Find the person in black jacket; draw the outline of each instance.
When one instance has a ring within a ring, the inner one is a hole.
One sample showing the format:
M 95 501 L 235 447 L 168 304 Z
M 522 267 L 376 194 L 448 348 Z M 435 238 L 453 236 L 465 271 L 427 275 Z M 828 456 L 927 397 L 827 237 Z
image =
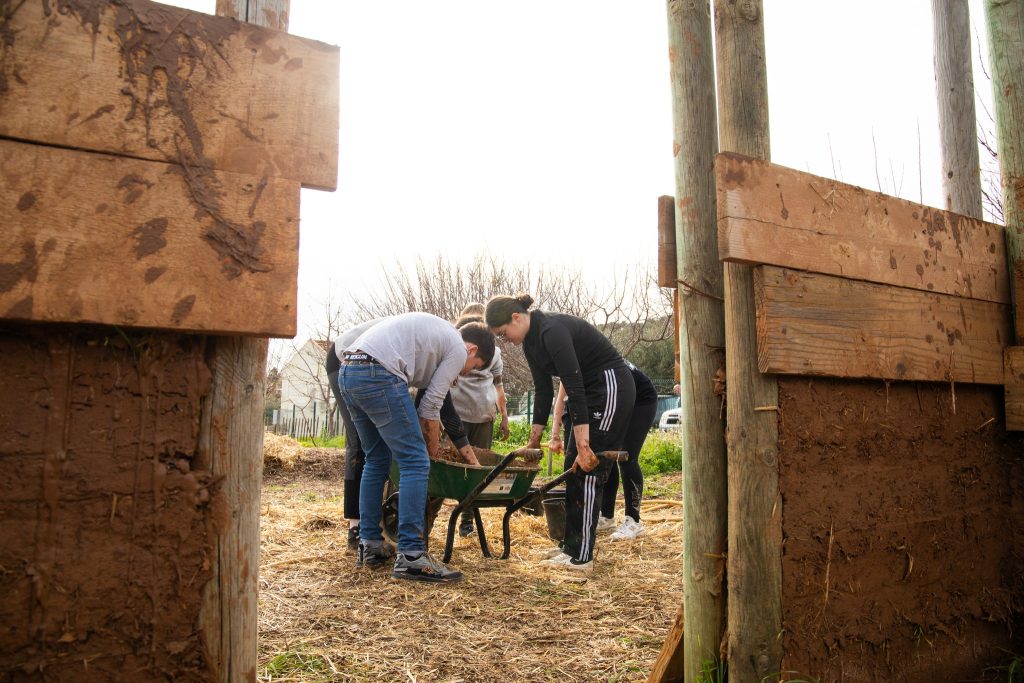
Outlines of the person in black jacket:
M 566 528 L 563 543 L 547 562 L 587 572 L 591 570 L 603 487 L 613 464 L 611 460 L 596 457 L 595 452 L 620 450 L 632 413 L 636 391 L 632 374 L 615 347 L 591 324 L 575 316 L 529 309 L 534 300 L 527 294 L 493 297 L 487 303 L 485 319 L 492 332 L 523 348 L 535 384 L 536 400 L 528 448 L 539 448 L 554 398 L 553 377 L 557 377 L 566 389 L 569 420 L 574 434 L 566 451 L 566 462 L 573 472 L 566 482 Z

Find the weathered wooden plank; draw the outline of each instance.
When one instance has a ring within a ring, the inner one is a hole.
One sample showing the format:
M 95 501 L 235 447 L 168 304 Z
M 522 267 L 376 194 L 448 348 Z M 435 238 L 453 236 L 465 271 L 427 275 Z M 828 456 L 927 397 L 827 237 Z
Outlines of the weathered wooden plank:
M 1007 431 L 1024 431 L 1024 346 L 1012 346 L 1006 348 L 1004 352 L 1005 417 Z
M 1020 258 L 1014 265 L 1013 275 L 1012 279 L 1013 285 L 1013 316 L 1017 342 L 1024 342 L 1024 258 Z M 1021 250 L 1024 251 L 1024 245 Z
M 683 660 L 684 650 L 682 643 L 684 632 L 684 610 L 681 604 L 657 659 L 647 679 L 647 683 L 682 683 L 684 679 L 684 664 Z
M 829 276 L 765 266 L 755 269 L 755 286 L 759 368 L 766 373 L 817 375 L 840 377 L 1003 384 L 1003 349 L 1012 333 L 1007 305 L 874 284 Z
M 0 318 L 46 322 L 100 323 L 125 326 L 292 337 L 296 332 L 299 185 L 297 181 L 181 168 L 170 164 L 0 140 Z
M 0 95 L 0 136 L 241 173 L 298 180 L 308 187 L 334 189 L 337 183 L 338 129 L 338 48 L 270 29 L 141 0 L 56 3 L 33 0 L 14 4 L 0 18 Z
M 1003 227 L 743 156 L 722 153 L 715 162 L 718 188 L 718 229 L 720 256 L 728 262 L 767 264 L 922 290 L 1002 303 L 1010 301 Z

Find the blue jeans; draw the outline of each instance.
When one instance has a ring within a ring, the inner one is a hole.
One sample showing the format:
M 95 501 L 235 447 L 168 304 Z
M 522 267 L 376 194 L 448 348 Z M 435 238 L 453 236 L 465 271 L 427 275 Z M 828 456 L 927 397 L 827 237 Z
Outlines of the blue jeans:
M 380 526 L 384 486 L 389 475 L 392 457 L 397 461 L 401 482 L 399 500 L 398 551 L 417 553 L 426 550 L 424 535 L 426 500 L 430 463 L 418 418 L 406 382 L 376 364 L 344 364 L 339 371 L 339 383 L 343 397 L 348 406 L 366 457 L 360 489 L 360 540 L 380 542 L 383 538 Z

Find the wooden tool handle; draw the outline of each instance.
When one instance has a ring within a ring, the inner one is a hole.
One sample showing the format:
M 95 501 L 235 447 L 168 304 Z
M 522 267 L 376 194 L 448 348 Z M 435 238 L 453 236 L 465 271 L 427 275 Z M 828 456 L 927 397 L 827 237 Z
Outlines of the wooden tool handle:
M 629 453 L 626 451 L 605 451 L 595 454 L 601 457 L 611 459 L 617 462 L 623 462 L 629 460 Z

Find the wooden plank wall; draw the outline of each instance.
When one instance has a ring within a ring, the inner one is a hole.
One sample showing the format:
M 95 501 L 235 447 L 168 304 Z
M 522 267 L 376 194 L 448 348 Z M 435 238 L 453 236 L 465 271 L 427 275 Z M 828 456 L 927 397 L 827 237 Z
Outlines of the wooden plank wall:
M 0 96 L 0 136 L 160 161 L 182 160 L 185 164 L 253 175 L 298 179 L 307 187 L 335 190 L 337 181 L 338 81 L 338 48 L 276 30 L 141 0 L 112 3 L 61 3 L 61 12 L 43 2 L 22 2 L 5 18 L 5 35 L 11 37 L 2 61 L 5 88 Z
M 62 3 L 59 10 L 44 2 L 21 2 L 2 18 L 6 40 L 0 68 L 0 159 L 0 221 L 9 228 L 0 232 L 0 319 L 40 322 L 83 322 L 202 332 L 290 337 L 295 335 L 299 186 L 334 189 L 337 175 L 338 49 L 271 29 L 140 0 L 115 3 Z
M 759 367 L 762 372 L 846 377 L 1003 384 L 1002 349 L 1012 342 L 1008 276 L 1002 227 L 735 154 L 720 154 L 716 162 L 720 251 L 724 260 L 760 265 L 756 276 Z
M 726 261 L 753 264 L 767 264 L 926 291 L 1001 303 L 1009 303 L 1009 286 L 1002 226 L 914 203 L 770 163 L 734 154 L 719 154 L 716 164 L 720 256 Z
M 294 335 L 297 288 L 299 182 L 269 177 L 258 190 L 250 175 L 222 172 L 210 172 L 222 194 L 206 213 L 194 211 L 188 176 L 165 163 L 0 140 L 0 206 L 5 207 L 0 245 L 8 274 L 0 288 L 0 317 L 26 321 L 92 323 L 182 330 Z
M 758 357 L 760 371 L 770 373 L 909 380 L 950 381 L 984 384 L 1003 384 L 1003 348 L 1012 333 L 1005 305 L 859 281 L 762 265 L 755 270 L 755 295 L 757 299 Z

